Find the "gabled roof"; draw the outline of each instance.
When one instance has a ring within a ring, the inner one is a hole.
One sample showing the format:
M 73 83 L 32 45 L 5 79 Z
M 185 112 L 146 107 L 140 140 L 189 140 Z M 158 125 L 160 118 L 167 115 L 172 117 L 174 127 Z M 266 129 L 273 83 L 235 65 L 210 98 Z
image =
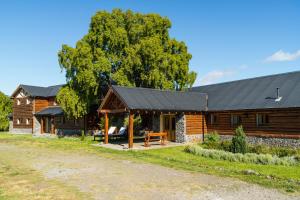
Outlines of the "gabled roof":
M 27 85 L 23 85 L 21 84 L 15 91 L 11 96 L 14 97 L 19 90 L 22 89 L 25 91 L 26 95 L 33 97 L 55 97 L 60 89 L 60 88 L 64 86 L 65 85 L 58 85 L 46 87 L 33 86 Z
M 163 90 L 144 88 L 135 88 L 116 86 L 112 86 L 111 89 L 114 94 L 119 98 L 126 107 L 127 110 L 138 110 L 161 111 L 168 111 L 189 112 L 193 112 L 205 111 L 207 103 L 206 98 L 207 100 L 207 95 L 199 92 L 181 91 L 173 91 Z M 105 102 L 103 102 L 99 109 L 103 109 Z M 110 95 L 110 92 L 107 94 Z
M 48 107 L 40 111 L 35 114 L 37 116 L 52 116 L 63 115 L 63 111 L 61 107 L 57 106 L 52 106 Z
M 191 91 L 195 91 L 208 94 L 208 110 L 214 111 L 230 110 L 253 109 L 282 108 L 287 108 L 300 107 L 300 71 L 295 71 L 297 72 L 292 72 L 253 78 L 235 81 L 217 84 L 203 86 L 197 87 L 192 88 Z M 279 93 L 280 97 L 282 97 L 280 101 L 275 101 L 276 97 L 277 99 L 276 91 L 277 88 L 279 88 Z

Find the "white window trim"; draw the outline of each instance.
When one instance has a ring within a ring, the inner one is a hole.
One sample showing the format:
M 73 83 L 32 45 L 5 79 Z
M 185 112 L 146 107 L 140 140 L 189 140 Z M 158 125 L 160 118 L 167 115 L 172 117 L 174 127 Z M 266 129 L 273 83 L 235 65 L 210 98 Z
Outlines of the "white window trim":
M 32 102 L 28 99 L 26 99 L 26 103 L 27 105 L 31 103 Z
M 20 99 L 17 99 L 17 105 L 21 105 L 21 103 Z

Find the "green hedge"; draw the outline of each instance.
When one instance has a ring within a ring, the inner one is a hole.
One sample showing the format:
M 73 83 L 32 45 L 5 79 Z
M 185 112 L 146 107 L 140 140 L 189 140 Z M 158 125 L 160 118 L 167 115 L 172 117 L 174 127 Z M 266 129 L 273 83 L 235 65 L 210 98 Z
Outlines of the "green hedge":
M 273 156 L 269 154 L 262 154 L 248 153 L 244 154 L 238 153 L 233 153 L 220 150 L 206 149 L 203 148 L 198 145 L 189 145 L 185 148 L 185 152 L 204 157 L 219 160 L 225 160 L 235 162 L 239 162 L 250 163 L 268 165 L 286 165 L 284 166 L 294 165 L 298 164 L 297 160 L 293 157 L 283 157 L 281 158 L 277 156 Z

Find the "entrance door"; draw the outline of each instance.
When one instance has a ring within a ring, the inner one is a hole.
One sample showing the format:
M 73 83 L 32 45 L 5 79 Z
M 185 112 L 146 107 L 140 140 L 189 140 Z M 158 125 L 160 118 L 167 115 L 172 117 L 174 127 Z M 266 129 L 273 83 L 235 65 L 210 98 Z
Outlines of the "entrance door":
M 174 115 L 164 115 L 163 118 L 163 130 L 167 132 L 168 134 L 168 140 L 171 141 L 175 141 L 176 138 L 175 135 L 176 126 L 175 117 Z
M 42 133 L 50 133 L 51 131 L 51 119 L 48 117 L 43 117 L 42 120 L 42 124 L 43 122 L 42 127 Z

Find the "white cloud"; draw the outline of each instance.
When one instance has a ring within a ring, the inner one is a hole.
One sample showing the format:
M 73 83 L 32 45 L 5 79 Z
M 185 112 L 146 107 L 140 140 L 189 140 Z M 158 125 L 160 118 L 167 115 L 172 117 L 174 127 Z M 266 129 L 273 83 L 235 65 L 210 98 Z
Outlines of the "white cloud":
M 282 50 L 280 50 L 274 53 L 274 54 L 270 56 L 265 59 L 265 62 L 277 62 L 288 61 L 292 61 L 297 59 L 300 58 L 300 50 L 299 50 L 294 53 L 285 52 Z
M 237 70 L 230 69 L 226 69 L 224 70 L 214 70 L 204 75 L 201 79 L 200 83 L 201 85 L 205 85 L 214 83 L 218 82 L 224 78 L 226 78 L 232 76 L 237 73 Z

